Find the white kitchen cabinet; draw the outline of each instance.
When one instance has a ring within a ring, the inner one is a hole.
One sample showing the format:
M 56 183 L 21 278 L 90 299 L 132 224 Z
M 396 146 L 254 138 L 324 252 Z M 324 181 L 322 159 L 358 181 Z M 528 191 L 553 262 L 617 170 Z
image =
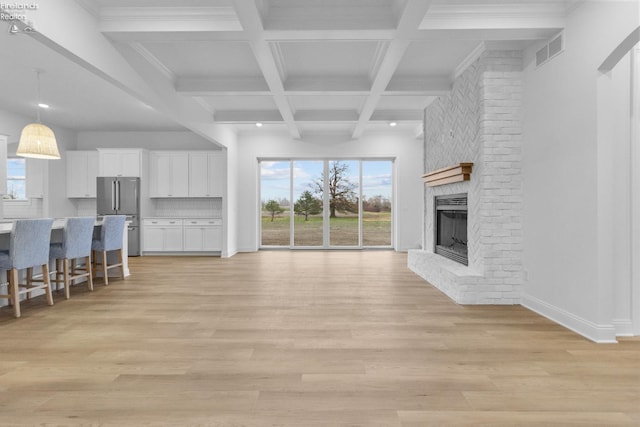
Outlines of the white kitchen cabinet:
M 67 193 L 67 198 L 96 198 L 96 178 L 98 174 L 99 163 L 97 151 L 67 151 L 65 155 L 66 159 Z
M 48 160 L 27 158 L 25 163 L 26 167 L 26 196 L 28 199 L 37 198 L 44 198 L 45 190 L 45 178 L 48 173 Z
M 141 177 L 143 149 L 98 149 L 99 155 L 99 176 L 116 176 Z
M 151 197 L 189 197 L 189 156 L 188 152 L 156 152 L 150 152 L 151 187 L 150 194 Z
M 202 251 L 209 252 L 222 250 L 222 219 L 185 219 L 183 223 L 183 233 L 184 251 L 191 251 L 195 252 Z
M 189 155 L 189 197 L 222 197 L 225 183 L 225 157 L 224 152 L 191 152 Z
M 145 219 L 143 222 L 143 230 L 144 252 L 179 252 L 183 251 L 183 229 L 182 220 L 176 219 Z

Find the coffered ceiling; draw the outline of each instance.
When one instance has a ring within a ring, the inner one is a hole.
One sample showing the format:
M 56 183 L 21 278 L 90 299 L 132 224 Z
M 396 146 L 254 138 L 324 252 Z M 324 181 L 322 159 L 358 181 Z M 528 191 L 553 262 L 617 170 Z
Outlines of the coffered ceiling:
M 93 127 L 110 129 L 118 126 L 118 101 L 109 99 L 119 95 L 128 120 L 140 117 L 141 123 L 150 128 L 162 128 L 157 119 L 167 115 L 164 126 L 190 127 L 191 114 L 198 123 L 208 120 L 214 125 L 228 126 L 237 131 L 255 128 L 256 121 L 264 123 L 263 129 L 286 130 L 294 139 L 325 132 L 357 139 L 365 133 L 385 128 L 392 122 L 399 124 L 394 129 L 419 129 L 423 109 L 437 96 L 448 92 L 456 75 L 484 49 L 494 44 L 509 44 L 519 48 L 552 36 L 562 29 L 567 12 L 579 2 L 519 0 L 122 0 L 76 0 L 75 4 L 66 6 L 79 16 L 84 13 L 87 25 L 74 31 L 93 32 L 91 36 L 104 38 L 125 61 L 120 69 L 130 67 L 144 83 L 136 82 L 132 76 L 118 78 L 116 65 L 99 66 L 100 59 L 83 58 L 78 40 L 66 38 L 52 25 L 43 24 L 43 33 L 36 40 L 55 49 L 64 61 L 84 70 L 84 78 L 95 81 L 95 93 L 105 94 L 104 85 L 110 86 L 107 108 L 116 109 L 110 121 L 90 120 Z M 35 19 L 35 29 L 46 17 L 41 9 Z M 154 107 L 138 110 L 133 101 Z M 77 96 L 79 104 L 91 89 Z M 19 53 L 15 53 L 15 67 L 20 65 Z M 0 99 L 0 108 L 7 104 Z

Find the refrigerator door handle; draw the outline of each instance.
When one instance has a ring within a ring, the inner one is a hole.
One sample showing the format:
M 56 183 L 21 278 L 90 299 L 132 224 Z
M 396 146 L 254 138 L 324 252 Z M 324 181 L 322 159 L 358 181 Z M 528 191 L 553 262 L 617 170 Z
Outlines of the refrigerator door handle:
M 116 210 L 115 203 L 116 198 L 116 194 L 115 181 L 111 181 L 111 208 L 112 210 Z
M 117 195 L 116 202 L 116 210 L 120 210 L 120 180 L 116 181 L 116 186 L 117 192 L 116 190 Z

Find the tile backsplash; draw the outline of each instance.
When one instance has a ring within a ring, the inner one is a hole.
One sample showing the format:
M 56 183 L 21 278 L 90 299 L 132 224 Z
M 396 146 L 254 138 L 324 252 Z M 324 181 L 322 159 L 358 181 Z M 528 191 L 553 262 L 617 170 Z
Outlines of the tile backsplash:
M 43 217 L 43 199 L 30 199 L 25 201 L 3 201 L 3 216 L 8 219 L 31 218 Z
M 222 198 L 171 198 L 169 199 L 153 199 L 152 202 L 155 212 L 147 216 L 164 217 L 197 218 L 222 217 Z
M 152 210 L 145 213 L 144 217 L 167 217 L 190 218 L 215 218 L 222 217 L 222 198 L 158 198 L 152 200 Z M 75 202 L 78 216 L 95 216 L 97 211 L 96 199 L 77 199 Z M 6 213 L 6 203 L 5 206 L 5 216 L 9 216 Z

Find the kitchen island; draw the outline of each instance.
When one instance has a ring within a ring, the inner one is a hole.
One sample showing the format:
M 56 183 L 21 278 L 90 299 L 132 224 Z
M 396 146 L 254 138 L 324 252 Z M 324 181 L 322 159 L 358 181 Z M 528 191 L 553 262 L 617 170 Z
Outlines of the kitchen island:
M 8 249 L 9 243 L 9 236 L 13 226 L 13 221 L 7 220 L 2 220 L 0 223 L 0 249 Z M 126 277 L 130 275 L 128 264 L 128 238 L 127 234 L 128 221 L 123 230 L 123 247 L 122 251 L 123 255 L 123 262 L 124 276 Z M 62 232 L 65 222 L 64 217 L 59 219 L 55 219 L 52 228 L 51 242 L 61 241 L 62 237 Z M 102 225 L 102 220 L 96 220 L 94 227 L 94 236 L 99 233 Z M 116 260 L 110 259 L 110 263 Z M 51 272 L 56 271 L 53 268 Z

